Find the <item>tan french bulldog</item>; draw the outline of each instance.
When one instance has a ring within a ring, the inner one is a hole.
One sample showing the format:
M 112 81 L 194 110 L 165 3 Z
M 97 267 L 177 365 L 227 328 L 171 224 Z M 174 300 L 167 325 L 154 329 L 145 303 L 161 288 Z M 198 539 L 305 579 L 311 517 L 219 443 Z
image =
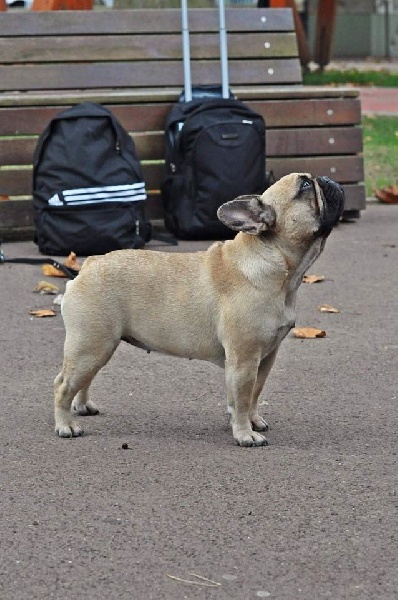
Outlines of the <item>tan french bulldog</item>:
M 171 253 L 146 250 L 122 250 L 88 258 L 76 279 L 67 284 L 62 309 L 66 332 L 63 368 L 55 380 L 55 430 L 60 437 L 80 436 L 84 431 L 71 415 L 94 415 L 100 411 L 88 397 L 89 387 L 95 375 L 109 360 L 122 340 L 140 348 L 192 359 L 206 360 L 225 368 L 228 409 L 235 443 L 242 446 L 259 446 L 268 444 L 262 433 L 269 427 L 257 411 L 258 399 L 275 359 L 280 344 L 294 324 L 296 292 L 306 271 L 322 251 L 327 237 L 343 212 L 344 194 L 340 186 L 326 177 L 315 178 L 308 174 L 293 173 L 280 179 L 260 196 L 241 196 L 221 206 L 218 211 L 218 218 L 229 227 L 239 232 L 233 240 L 213 243 L 208 250 L 192 253 Z

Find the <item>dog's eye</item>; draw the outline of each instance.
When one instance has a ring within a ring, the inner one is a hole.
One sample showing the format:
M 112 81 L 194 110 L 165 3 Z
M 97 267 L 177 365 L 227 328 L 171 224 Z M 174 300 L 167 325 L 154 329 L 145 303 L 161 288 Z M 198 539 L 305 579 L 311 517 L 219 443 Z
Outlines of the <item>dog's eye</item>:
M 311 189 L 312 189 L 312 184 L 308 179 L 304 179 L 301 184 L 301 191 L 307 191 Z

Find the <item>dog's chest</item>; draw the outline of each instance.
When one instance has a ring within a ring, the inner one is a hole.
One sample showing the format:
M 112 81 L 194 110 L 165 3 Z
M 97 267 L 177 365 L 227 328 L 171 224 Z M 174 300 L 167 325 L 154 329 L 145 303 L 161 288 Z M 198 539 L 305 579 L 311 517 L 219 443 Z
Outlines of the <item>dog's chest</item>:
M 268 318 L 264 328 L 265 332 L 264 341 L 264 355 L 266 355 L 273 350 L 277 349 L 289 332 L 295 325 L 296 313 L 294 305 L 284 304 L 278 308 L 280 309 L 275 311 L 274 318 Z

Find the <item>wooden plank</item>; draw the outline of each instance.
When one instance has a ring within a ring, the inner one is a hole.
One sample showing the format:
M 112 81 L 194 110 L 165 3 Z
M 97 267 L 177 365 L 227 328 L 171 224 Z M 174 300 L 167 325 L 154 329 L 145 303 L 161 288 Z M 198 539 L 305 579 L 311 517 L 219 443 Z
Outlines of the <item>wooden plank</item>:
M 280 100 L 260 101 L 251 101 L 246 104 L 264 116 L 267 126 L 272 128 L 281 127 L 296 127 L 356 124 L 361 124 L 361 110 L 359 98 L 317 99 L 306 99 L 300 100 L 284 100 L 282 107 Z M 40 107 L 0 108 L 0 135 L 6 136 L 40 134 L 54 115 L 68 107 L 66 106 Z M 117 105 L 105 104 L 121 122 L 126 129 L 133 132 L 144 131 L 163 130 L 166 117 L 173 104 L 169 103 L 160 103 L 156 104 L 123 104 Z
M 151 35 L 167 32 L 181 32 L 181 14 L 180 9 L 128 9 L 126 10 L 100 11 L 68 11 L 50 12 L 9 11 L 0 15 L 0 27 L 1 35 L 5 37 L 21 36 L 56 35 L 65 35 L 65 31 L 70 35 L 77 35 L 90 33 L 94 35 L 99 31 L 109 35 L 114 34 L 143 33 Z M 236 8 L 226 9 L 226 29 L 230 32 L 260 31 L 279 32 L 294 31 L 294 24 L 291 9 L 272 10 L 267 9 L 255 10 L 251 8 Z M 189 15 L 189 23 L 191 32 L 217 32 L 219 28 L 218 19 L 218 11 L 214 9 L 191 9 Z
M 29 196 L 32 192 L 32 169 L 29 165 L 22 168 L 14 168 L 0 169 L 0 196 L 8 196 L 12 197 Z M 142 164 L 144 178 L 146 183 L 147 190 L 159 190 L 161 184 L 164 178 L 164 163 L 158 163 Z
M 183 74 L 180 61 L 160 61 L 146 62 L 139 61 L 131 63 L 99 63 L 32 65 L 16 65 L 11 68 L 0 66 L 0 91 L 21 90 L 51 90 L 137 87 L 183 86 Z M 254 84 L 275 84 L 300 82 L 301 76 L 300 66 L 297 59 L 266 60 L 237 60 L 229 62 L 229 72 L 231 85 L 238 85 L 250 81 Z M 203 60 L 193 64 L 192 73 L 193 83 L 208 84 L 218 84 L 220 79 L 220 69 L 218 61 Z
M 343 86 L 334 88 L 326 86 L 282 85 L 277 85 L 270 87 L 251 85 L 233 86 L 233 92 L 239 99 L 246 100 L 259 100 L 277 98 L 281 100 L 289 99 L 318 98 L 338 98 L 359 97 L 360 93 L 358 89 L 354 87 Z
M 343 156 L 287 157 L 283 158 L 267 156 L 266 166 L 267 170 L 272 170 L 277 178 L 292 172 L 309 172 L 316 176 L 327 175 L 341 183 L 355 183 L 363 181 L 363 157 L 352 156 Z M 0 195 L 11 196 L 30 196 L 32 188 L 32 174 L 30 165 L 23 168 L 12 168 L 0 170 Z M 156 163 L 149 163 L 143 162 L 143 169 L 147 190 L 159 190 L 164 178 L 164 166 L 162 162 Z
M 316 156 L 318 157 L 282 158 L 278 158 L 269 157 L 266 161 L 266 167 L 268 171 L 272 171 L 274 175 L 277 179 L 285 175 L 293 172 L 310 173 L 314 176 L 328 176 L 342 184 L 362 182 L 364 178 L 364 165 L 363 158 L 359 156 Z
M 22 228 L 32 226 L 33 224 L 33 208 L 31 200 L 27 200 L 23 201 L 0 201 L 0 232 L 12 227 Z
M 155 42 L 151 35 L 109 35 L 24 37 L 18 38 L 0 38 L 0 60 L 1 64 L 24 63 L 75 62 L 98 61 L 164 60 L 176 59 L 182 60 L 182 51 L 181 34 L 158 35 Z M 261 33 L 247 34 L 228 34 L 228 59 L 290 57 L 298 56 L 295 33 Z M 211 33 L 192 34 L 190 49 L 192 60 L 211 58 L 219 60 L 219 35 Z
M 362 210 L 366 208 L 366 199 L 365 188 L 363 184 L 358 184 L 356 185 L 347 185 L 343 187 L 345 194 L 345 210 L 348 211 Z
M 359 98 L 333 98 L 329 99 L 317 98 L 292 99 L 284 99 L 282 104 L 280 100 L 259 101 L 248 101 L 246 104 L 262 115 L 268 127 L 296 127 L 320 126 L 352 124 L 361 124 L 361 106 Z
M 362 130 L 358 127 L 337 127 L 335 128 L 312 128 L 295 129 L 272 130 L 268 129 L 266 135 L 266 151 L 268 156 L 276 156 L 280 157 L 287 156 L 299 157 L 304 156 L 310 156 L 350 154 L 355 154 L 362 151 Z
M 268 157 L 288 157 L 345 155 L 356 154 L 362 151 L 362 132 L 360 128 L 354 127 L 338 127 L 334 128 L 267 129 L 266 136 L 266 152 Z M 27 165 L 31 163 L 37 140 L 36 138 L 24 139 L 25 138 L 5 139 L 0 139 L 0 162 L 3 166 L 20 165 Z M 163 131 L 149 133 L 135 133 L 134 138 L 138 153 L 142 160 L 164 160 L 164 135 Z
M 23 200 L 21 201 L 8 201 L 0 202 L 0 235 L 5 241 L 10 240 L 33 239 L 34 226 L 33 215 L 33 208 L 31 200 Z M 359 211 L 366 208 L 366 202 L 364 189 L 363 185 L 356 184 L 343 186 L 345 193 L 346 200 L 345 211 Z M 149 194 L 146 210 L 147 217 L 151 219 L 162 219 L 163 215 L 163 210 L 160 196 L 157 194 Z
M 9 201 L 0 202 L 0 236 L 3 241 L 33 239 L 34 231 L 34 219 L 33 204 L 31 199 L 27 200 Z M 149 194 L 145 210 L 147 219 L 158 220 L 163 218 L 163 208 L 160 196 L 159 194 Z
M 107 104 L 112 106 L 127 103 L 142 103 L 177 102 L 181 91 L 181 86 L 171 88 L 171 87 L 150 88 L 144 87 L 133 89 L 129 88 L 123 89 L 68 90 L 58 91 L 47 90 L 43 91 L 38 90 L 21 93 L 15 92 L 6 92 L 0 93 L 0 107 L 28 107 L 72 105 L 84 101 L 89 101 Z M 235 96 L 244 101 L 256 101 L 304 99 L 334 99 L 359 98 L 359 89 L 352 87 L 341 87 L 309 86 L 284 84 L 286 85 L 271 85 L 267 86 L 261 85 L 233 85 L 231 88 Z

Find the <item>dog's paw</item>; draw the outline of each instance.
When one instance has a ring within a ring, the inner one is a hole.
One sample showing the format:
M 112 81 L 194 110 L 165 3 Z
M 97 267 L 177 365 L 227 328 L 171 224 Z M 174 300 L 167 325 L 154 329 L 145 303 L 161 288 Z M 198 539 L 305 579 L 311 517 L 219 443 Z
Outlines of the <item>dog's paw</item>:
M 72 404 L 72 410 L 74 414 L 81 416 L 90 416 L 99 414 L 99 410 L 95 404 L 90 400 L 86 403 L 84 404 L 80 404 L 74 400 Z
M 83 435 L 84 431 L 77 423 L 73 423 L 69 425 L 56 426 L 55 430 L 56 434 L 60 437 L 66 438 L 77 437 Z
M 266 438 L 261 434 L 254 431 L 243 431 L 234 433 L 234 439 L 237 445 L 246 447 L 259 446 L 264 446 L 268 445 Z
M 250 420 L 254 431 L 260 432 L 263 431 L 268 431 L 269 428 L 268 424 L 263 418 L 258 415 L 254 415 Z

